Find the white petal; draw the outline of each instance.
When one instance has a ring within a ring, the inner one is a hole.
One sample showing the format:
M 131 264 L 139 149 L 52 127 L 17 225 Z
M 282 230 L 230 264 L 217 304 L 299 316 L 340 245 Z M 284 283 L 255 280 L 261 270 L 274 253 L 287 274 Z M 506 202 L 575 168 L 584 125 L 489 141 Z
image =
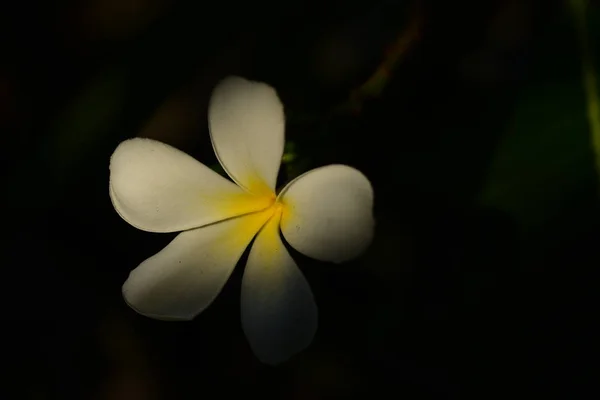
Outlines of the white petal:
M 232 182 L 222 177 L 193 158 L 177 149 L 160 142 L 149 139 L 135 138 L 121 143 L 114 152 L 110 162 L 110 197 L 116 210 L 122 218 L 135 227 L 146 231 L 157 232 L 174 232 L 194 228 L 225 219 L 264 209 L 272 203 L 272 199 L 257 197 L 246 192 Z
M 242 254 L 259 229 L 273 213 L 272 209 L 243 216 L 181 233 L 159 253 L 141 263 L 138 267 L 131 272 L 122 289 L 124 298 L 128 305 L 141 314 L 155 319 L 190 320 L 207 308 L 221 291 Z
M 303 254 L 323 261 L 342 262 L 360 255 L 368 246 L 372 240 L 374 228 L 373 207 L 373 189 L 367 178 L 356 169 L 343 165 L 329 165 L 305 173 L 288 184 L 281 192 L 280 199 L 284 206 L 281 228 L 283 235 L 290 245 Z
M 229 77 L 220 82 L 213 91 L 209 107 L 209 120 L 210 134 L 215 152 L 221 164 L 230 177 L 240 185 L 255 194 L 274 193 L 277 176 L 284 148 L 284 129 L 285 125 L 284 110 L 275 90 L 267 84 L 249 81 L 239 77 Z
M 267 223 L 258 235 L 252 247 L 242 281 L 241 306 L 242 325 L 247 338 L 254 353 L 262 362 L 273 365 L 281 363 L 304 349 L 311 343 L 317 328 L 318 313 L 311 290 L 307 282 L 281 241 L 278 227 L 280 218 L 278 214 Z

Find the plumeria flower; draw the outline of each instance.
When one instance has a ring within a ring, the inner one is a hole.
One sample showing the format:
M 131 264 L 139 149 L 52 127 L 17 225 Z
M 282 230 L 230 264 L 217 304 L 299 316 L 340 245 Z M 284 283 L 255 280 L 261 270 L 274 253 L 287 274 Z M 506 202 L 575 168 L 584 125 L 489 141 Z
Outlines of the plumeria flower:
M 161 142 L 142 138 L 127 139 L 117 147 L 110 160 L 110 196 L 113 206 L 121 217 L 136 228 L 151 232 L 182 232 L 161 251 L 143 262 L 131 272 L 122 289 L 124 298 L 129 306 L 142 315 L 162 320 L 191 320 L 210 305 L 222 289 L 248 245 L 254 240 L 243 275 L 241 297 L 241 317 L 244 332 L 255 355 L 264 363 L 277 364 L 306 348 L 311 342 L 317 327 L 317 308 L 309 285 L 284 245 L 280 233 L 290 245 L 301 253 L 319 260 L 339 263 L 354 258 L 364 251 L 372 239 L 374 226 L 372 185 L 362 173 L 346 165 L 330 165 L 312 170 L 291 181 L 276 195 L 275 187 L 284 147 L 284 110 L 275 90 L 266 84 L 231 76 L 222 81 L 213 91 L 209 106 L 209 124 L 211 141 L 219 162 L 233 183 L 186 154 Z

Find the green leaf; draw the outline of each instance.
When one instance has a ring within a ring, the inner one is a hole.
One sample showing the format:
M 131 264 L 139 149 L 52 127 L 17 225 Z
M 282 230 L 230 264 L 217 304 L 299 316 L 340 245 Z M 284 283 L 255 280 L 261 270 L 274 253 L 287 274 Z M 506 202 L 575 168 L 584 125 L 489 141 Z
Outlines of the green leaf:
M 585 0 L 568 0 L 570 5 L 578 35 L 581 53 L 582 71 L 582 78 L 587 100 L 587 113 L 590 129 L 592 147 L 595 153 L 596 167 L 599 177 L 600 175 L 600 101 L 598 97 L 598 91 L 597 74 L 590 45 L 590 41 L 588 29 L 588 2 Z
M 555 25 L 549 24 L 548 29 L 553 31 L 543 42 L 553 44 L 545 49 L 537 49 L 537 63 L 533 67 L 530 80 L 520 96 L 510 123 L 492 161 L 487 180 L 480 195 L 481 204 L 503 210 L 516 220 L 523 234 L 542 231 L 553 218 L 565 212 L 584 218 L 585 212 L 578 209 L 583 204 L 589 204 L 590 193 L 594 193 L 597 182 L 594 167 L 595 159 L 586 112 L 586 94 L 582 85 L 581 64 L 573 25 L 556 21 Z

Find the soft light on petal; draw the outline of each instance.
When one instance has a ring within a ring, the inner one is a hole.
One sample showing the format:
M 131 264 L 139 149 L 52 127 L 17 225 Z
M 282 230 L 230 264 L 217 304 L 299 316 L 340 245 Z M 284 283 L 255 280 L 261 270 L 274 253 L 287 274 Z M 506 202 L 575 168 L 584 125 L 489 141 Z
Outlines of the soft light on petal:
M 131 272 L 122 289 L 124 298 L 129 306 L 141 314 L 152 318 L 174 320 L 190 320 L 207 308 L 221 291 L 245 249 L 261 227 L 273 213 L 273 209 L 264 211 L 232 219 L 181 233 L 159 253 L 141 263 L 138 267 Z
M 273 199 L 251 195 L 188 155 L 175 148 L 160 142 L 149 139 L 135 138 L 121 143 L 113 153 L 110 163 L 110 197 L 116 210 L 122 218 L 135 227 L 146 231 L 157 232 L 174 232 L 194 228 L 225 219 L 264 209 L 272 203 Z
M 275 90 L 267 84 L 249 81 L 239 77 L 229 77 L 220 82 L 213 91 L 209 106 L 209 125 L 211 138 L 216 155 L 224 169 L 234 181 L 251 192 L 257 194 L 274 193 L 277 176 L 284 148 L 284 131 L 285 125 L 284 110 Z
M 247 338 L 254 353 L 262 362 L 273 365 L 281 363 L 304 349 L 311 343 L 317 328 L 318 313 L 311 290 L 305 278 L 285 248 L 281 240 L 278 227 L 280 218 L 278 213 L 264 227 L 258 235 L 252 247 L 242 281 L 241 306 L 242 325 Z
M 356 169 L 343 165 L 329 165 L 305 173 L 288 184 L 281 192 L 280 199 L 285 206 L 281 223 L 282 233 L 291 246 L 303 254 L 323 261 L 342 262 L 360 255 L 368 246 L 372 240 L 374 228 L 373 207 L 373 189 L 367 178 Z

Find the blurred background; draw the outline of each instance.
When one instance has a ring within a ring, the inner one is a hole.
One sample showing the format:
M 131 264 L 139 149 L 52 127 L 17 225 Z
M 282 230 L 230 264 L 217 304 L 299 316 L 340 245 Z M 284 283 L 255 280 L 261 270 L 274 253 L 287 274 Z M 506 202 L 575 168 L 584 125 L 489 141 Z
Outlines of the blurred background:
M 533 0 L 346 0 L 229 3 L 182 0 L 8 1 L 0 14 L 0 124 L 5 191 L 3 290 L 3 358 L 13 389 L 6 399 L 193 399 L 242 395 L 292 399 L 366 398 L 504 398 L 517 394 L 582 398 L 599 378 L 592 343 L 600 249 L 600 201 L 598 197 L 600 141 L 595 75 L 599 64 L 600 7 L 596 2 Z M 138 232 L 118 217 L 108 198 L 108 161 L 118 142 L 137 135 L 168 142 L 218 170 L 208 133 L 206 115 L 210 91 L 220 79 L 233 73 L 275 86 L 286 108 L 288 140 L 281 177 L 282 183 L 309 169 L 331 163 L 345 163 L 362 170 L 375 187 L 377 230 L 374 242 L 363 258 L 337 267 L 293 254 L 311 285 L 320 311 L 320 327 L 311 348 L 277 368 L 261 365 L 252 354 L 240 327 L 239 298 L 243 259 L 225 289 L 209 309 L 190 323 L 169 323 L 142 318 L 124 305 L 120 287 L 135 266 L 164 247 L 175 235 Z

